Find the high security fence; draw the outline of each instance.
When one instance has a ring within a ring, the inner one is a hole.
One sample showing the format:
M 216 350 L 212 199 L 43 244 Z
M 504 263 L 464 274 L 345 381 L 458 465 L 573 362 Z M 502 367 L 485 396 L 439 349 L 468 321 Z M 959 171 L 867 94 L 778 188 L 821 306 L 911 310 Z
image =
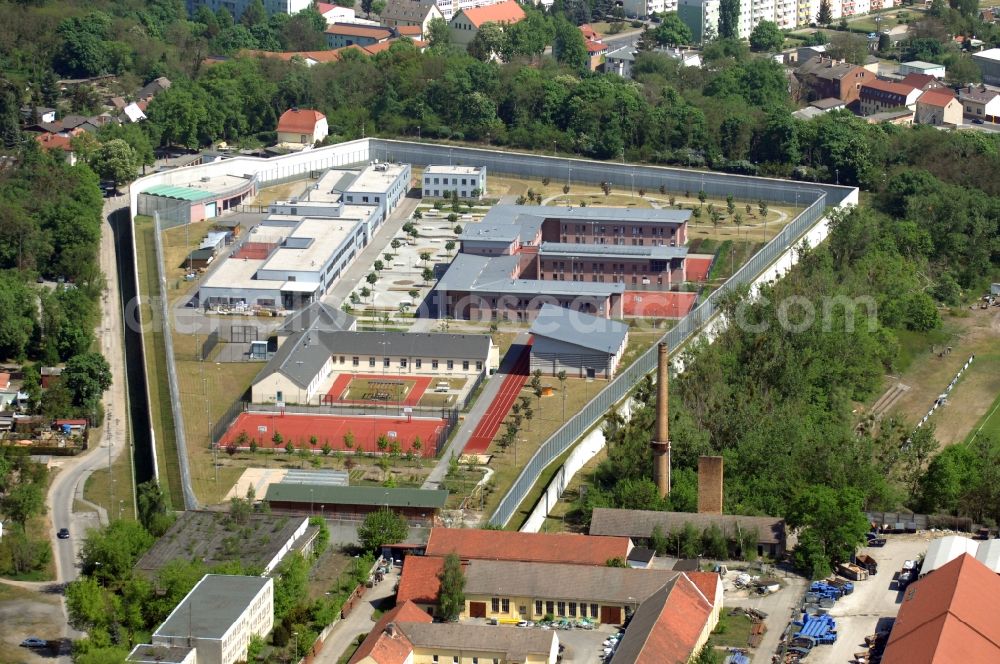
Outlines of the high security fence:
M 199 504 L 193 490 L 190 474 L 190 467 L 187 456 L 187 448 L 179 390 L 179 381 L 176 373 L 175 356 L 173 346 L 172 327 L 167 294 L 165 261 L 162 243 L 163 242 L 159 214 L 154 213 L 154 240 L 160 293 L 159 294 L 160 314 L 162 319 L 165 354 L 169 388 L 171 395 L 171 409 L 175 427 L 175 438 L 185 506 L 187 510 L 197 509 Z
M 578 413 L 561 426 L 539 449 L 525 466 L 512 487 L 503 498 L 488 523 L 495 526 L 504 526 L 541 476 L 542 471 L 600 421 L 610 408 L 622 400 L 643 376 L 653 371 L 657 362 L 657 349 L 654 345 L 625 370 L 619 374 Z M 704 302 L 691 312 L 661 338 L 672 349 L 677 348 L 708 321 L 716 312 L 720 300 L 739 287 L 753 282 L 762 271 L 798 241 L 800 237 L 824 215 L 826 206 L 826 193 L 814 191 L 814 201 L 750 260 L 728 279 L 725 284 L 706 298 Z

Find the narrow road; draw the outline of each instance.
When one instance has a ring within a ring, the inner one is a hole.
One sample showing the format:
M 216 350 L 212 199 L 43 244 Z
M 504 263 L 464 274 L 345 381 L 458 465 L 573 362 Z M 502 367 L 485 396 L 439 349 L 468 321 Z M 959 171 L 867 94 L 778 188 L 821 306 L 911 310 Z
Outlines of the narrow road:
M 499 395 L 508 378 L 515 370 L 515 366 L 521 354 L 518 349 L 526 347 L 530 335 L 525 331 L 517 336 L 504 358 L 498 371 L 488 379 L 470 411 L 466 415 L 458 431 L 441 454 L 439 461 L 429 474 L 421 488 L 426 489 L 438 489 L 447 474 L 451 457 L 461 455 L 470 439 Z
M 388 608 L 386 600 L 394 594 L 395 585 L 399 577 L 399 569 L 394 566 L 381 582 L 365 592 L 361 600 L 346 618 L 338 622 L 326 639 L 321 650 L 312 660 L 313 664 L 337 664 L 341 657 L 358 636 L 369 633 L 374 625 L 373 613 L 376 606 L 384 610 Z
M 105 423 L 100 440 L 92 440 L 89 451 L 75 457 L 60 457 L 54 464 L 57 470 L 51 483 L 45 506 L 52 516 L 53 530 L 51 534 L 57 583 L 64 584 L 77 579 L 77 558 L 88 528 L 99 526 L 100 508 L 96 512 L 74 513 L 74 501 L 83 499 L 83 491 L 86 481 L 94 470 L 106 467 L 129 448 L 127 430 L 127 402 L 125 385 L 121 305 L 117 283 L 118 267 L 114 236 L 108 217 L 114 210 L 127 205 L 127 197 L 121 196 L 105 200 L 100 251 L 100 265 L 107 282 L 106 290 L 101 302 L 101 322 L 96 334 L 99 349 L 110 363 L 113 384 L 103 397 Z M 135 504 L 130 485 L 115 492 L 115 499 Z M 71 538 L 64 540 L 56 538 L 56 531 L 64 526 L 70 530 Z M 64 623 L 63 628 L 64 638 L 77 638 L 81 635 Z M 68 657 L 60 657 L 59 661 L 70 661 Z

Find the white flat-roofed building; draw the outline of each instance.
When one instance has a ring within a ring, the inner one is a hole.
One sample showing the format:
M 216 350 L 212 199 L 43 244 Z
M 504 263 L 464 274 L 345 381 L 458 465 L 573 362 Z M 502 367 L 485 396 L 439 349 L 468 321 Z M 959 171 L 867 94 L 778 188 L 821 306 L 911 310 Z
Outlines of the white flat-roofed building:
M 178 656 L 164 661 L 172 662 L 206 664 L 231 664 L 246 660 L 248 643 L 254 635 L 265 636 L 273 629 L 274 615 L 273 579 L 262 577 L 208 574 L 204 576 L 178 605 L 152 635 L 152 645 L 136 646 L 130 655 L 129 662 L 145 662 L 158 648 Z M 193 661 L 183 650 L 192 648 L 197 652 Z
M 406 194 L 410 184 L 411 168 L 409 164 L 380 163 L 376 162 L 366 167 L 343 192 L 343 200 L 349 204 L 371 205 L 382 206 L 384 210 L 383 219 L 394 210 L 400 201 Z
M 982 76 L 983 83 L 989 85 L 1000 86 L 1000 48 L 992 48 L 977 53 L 973 53 L 971 57 L 975 63 L 979 66 Z
M 204 6 L 216 13 L 221 9 L 226 8 L 235 20 L 239 21 L 244 11 L 251 5 L 251 0 L 187 0 L 188 13 L 193 16 L 196 12 L 198 7 Z M 309 0 L 263 0 L 264 8 L 268 16 L 278 13 L 291 15 L 310 7 L 314 4 Z
M 911 61 L 909 62 L 901 63 L 899 67 L 899 75 L 904 76 L 912 73 L 929 75 L 942 80 L 946 75 L 946 67 L 943 65 L 921 61 Z
M 431 165 L 425 168 L 422 178 L 422 198 L 447 198 L 453 191 L 457 191 L 460 198 L 467 199 L 481 199 L 486 190 L 487 167 Z

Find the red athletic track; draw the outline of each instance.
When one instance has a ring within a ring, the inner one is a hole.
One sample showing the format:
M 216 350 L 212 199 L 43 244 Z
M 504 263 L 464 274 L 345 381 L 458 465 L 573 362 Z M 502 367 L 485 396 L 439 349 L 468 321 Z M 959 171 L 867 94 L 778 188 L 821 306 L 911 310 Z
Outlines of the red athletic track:
M 688 257 L 685 262 L 687 280 L 691 282 L 702 282 L 706 281 L 713 261 L 713 257 Z
M 483 417 L 473 432 L 464 449 L 464 454 L 480 454 L 485 453 L 509 411 L 519 395 L 528 378 L 530 367 L 530 350 L 531 340 L 527 344 L 522 346 L 519 355 L 514 362 L 510 373 L 505 377 L 497 396 L 487 409 Z
M 342 398 L 353 379 L 378 380 L 415 382 L 412 388 L 402 402 L 403 405 L 412 406 L 416 405 L 432 381 L 432 377 L 426 376 L 399 376 L 372 374 L 340 374 L 334 382 L 327 394 L 326 401 L 341 402 L 339 401 L 356 402 L 361 400 L 351 400 Z M 371 401 L 366 403 L 397 404 L 401 402 L 389 400 L 391 401 Z
M 327 415 L 313 415 L 266 413 L 241 413 L 220 442 L 221 448 L 236 439 L 242 431 L 256 440 L 261 448 L 283 448 L 289 440 L 298 448 L 310 449 L 309 438 L 314 435 L 318 440 L 315 450 L 320 450 L 327 441 L 334 450 L 347 451 L 343 437 L 350 430 L 355 436 L 354 451 L 378 452 L 375 441 L 379 435 L 394 431 L 403 453 L 409 451 L 414 438 L 419 436 L 422 444 L 421 456 L 434 457 L 438 439 L 445 426 L 444 420 L 437 418 L 414 418 L 409 423 L 406 417 L 346 417 Z M 279 445 L 271 441 L 276 429 L 281 435 L 283 440 Z M 260 425 L 267 426 L 267 432 L 257 432 Z
M 623 298 L 623 315 L 628 316 L 666 318 L 682 318 L 690 311 L 696 299 L 697 294 L 688 292 L 630 291 L 626 291 Z

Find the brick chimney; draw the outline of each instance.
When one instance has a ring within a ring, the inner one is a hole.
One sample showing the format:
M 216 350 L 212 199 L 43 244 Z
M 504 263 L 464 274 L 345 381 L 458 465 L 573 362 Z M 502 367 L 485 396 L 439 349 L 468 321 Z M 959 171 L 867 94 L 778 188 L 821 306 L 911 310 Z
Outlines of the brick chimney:
M 698 513 L 721 514 L 723 509 L 723 491 L 724 459 L 720 456 L 700 456 L 698 466 L 698 490 L 697 509 Z
M 668 400 L 669 358 L 667 344 L 662 341 L 658 347 L 657 391 L 656 412 L 656 423 L 655 436 L 651 444 L 653 452 L 653 478 L 661 497 L 669 496 L 671 481 L 671 453 L 668 432 Z

